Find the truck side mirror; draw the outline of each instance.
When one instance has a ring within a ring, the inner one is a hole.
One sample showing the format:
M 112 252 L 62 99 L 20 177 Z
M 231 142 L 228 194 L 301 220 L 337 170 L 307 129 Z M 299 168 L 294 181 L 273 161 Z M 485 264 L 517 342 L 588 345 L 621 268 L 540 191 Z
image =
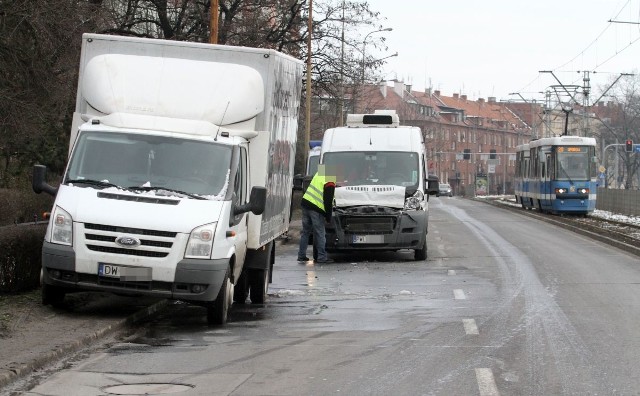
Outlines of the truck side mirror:
M 293 179 L 293 190 L 296 191 L 302 191 L 303 189 L 303 175 L 301 174 L 296 174 Z
M 45 179 L 46 177 L 46 166 L 42 165 L 34 165 L 33 171 L 32 184 L 32 188 L 35 193 L 40 194 L 41 192 L 45 192 L 55 197 L 57 195 L 58 189 L 46 183 Z
M 427 180 L 425 180 L 425 181 L 427 185 L 427 194 L 430 195 L 437 195 L 439 192 L 439 179 L 437 176 L 433 175 L 428 175 Z
M 234 210 L 234 215 L 245 213 L 251 211 L 253 214 L 258 215 L 262 214 L 264 212 L 266 205 L 266 198 L 267 192 L 265 187 L 254 186 L 251 191 L 250 196 L 249 202 L 243 205 L 238 205 Z

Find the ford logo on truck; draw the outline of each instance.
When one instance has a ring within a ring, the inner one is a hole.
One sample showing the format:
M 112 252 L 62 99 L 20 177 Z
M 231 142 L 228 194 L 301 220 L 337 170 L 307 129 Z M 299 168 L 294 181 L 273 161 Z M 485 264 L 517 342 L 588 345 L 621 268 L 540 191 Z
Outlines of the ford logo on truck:
M 127 236 L 121 236 L 117 238 L 116 237 L 115 243 L 123 247 L 126 247 L 131 248 L 140 246 L 141 242 L 139 239 L 133 237 Z

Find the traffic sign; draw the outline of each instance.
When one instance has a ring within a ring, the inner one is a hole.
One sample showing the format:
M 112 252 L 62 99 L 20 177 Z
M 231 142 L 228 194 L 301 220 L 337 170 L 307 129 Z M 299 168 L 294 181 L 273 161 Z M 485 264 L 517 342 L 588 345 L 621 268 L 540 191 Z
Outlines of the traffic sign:
M 634 145 L 634 152 L 639 153 L 640 153 L 640 145 Z

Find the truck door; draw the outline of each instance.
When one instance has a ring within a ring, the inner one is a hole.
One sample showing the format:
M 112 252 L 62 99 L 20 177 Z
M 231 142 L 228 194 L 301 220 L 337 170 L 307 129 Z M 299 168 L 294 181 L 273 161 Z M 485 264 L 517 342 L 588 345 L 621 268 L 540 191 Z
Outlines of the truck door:
M 233 182 L 233 186 L 236 205 L 241 205 L 247 203 L 248 199 L 248 175 L 247 152 L 246 147 L 240 147 L 238 159 L 238 165 Z M 231 220 L 230 231 L 236 232 L 234 242 L 236 254 L 236 263 L 243 263 L 245 259 L 247 248 L 247 240 L 248 236 L 247 231 L 248 213 L 243 213 L 234 216 Z M 241 266 L 236 266 L 234 275 L 236 280 L 240 276 Z

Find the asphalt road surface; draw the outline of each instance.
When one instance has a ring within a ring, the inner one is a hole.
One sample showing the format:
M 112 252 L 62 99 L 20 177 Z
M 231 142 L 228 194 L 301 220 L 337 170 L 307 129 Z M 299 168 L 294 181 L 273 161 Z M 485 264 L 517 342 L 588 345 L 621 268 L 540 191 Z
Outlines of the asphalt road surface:
M 640 264 L 637 257 L 565 230 L 475 201 L 441 197 L 431 199 L 428 261 L 415 262 L 411 251 L 334 256 L 336 263 L 321 265 L 296 263 L 296 242 L 279 247 L 269 299 L 265 305 L 234 305 L 226 327 L 207 327 L 203 308 L 175 303 L 126 342 L 111 343 L 79 355 L 40 380 L 26 395 L 68 395 L 149 394 L 206 395 L 635 395 L 640 393 L 640 328 Z

